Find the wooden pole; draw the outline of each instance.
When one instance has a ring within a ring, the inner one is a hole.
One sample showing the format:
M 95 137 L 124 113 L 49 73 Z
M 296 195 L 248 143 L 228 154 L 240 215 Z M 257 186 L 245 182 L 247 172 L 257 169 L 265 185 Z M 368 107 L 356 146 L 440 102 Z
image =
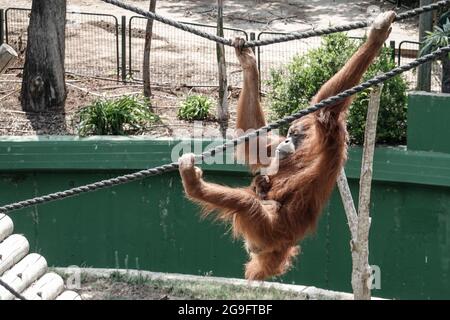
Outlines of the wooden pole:
M 223 138 L 226 138 L 226 132 L 228 125 L 228 117 L 227 90 L 228 86 L 227 81 L 227 75 L 225 55 L 225 48 L 223 44 L 217 44 L 216 46 L 218 66 L 219 80 L 219 87 L 218 116 L 218 121 L 220 126 L 220 130 Z M 223 0 L 218 0 L 217 30 L 217 35 L 223 37 L 224 37 L 223 22 Z
M 418 67 L 417 78 L 417 90 L 430 92 L 431 88 L 431 72 L 432 62 L 428 62 Z M 419 15 L 419 42 L 423 41 L 427 31 L 432 31 L 433 21 L 433 12 L 427 12 Z M 420 0 L 420 6 L 428 5 L 433 3 L 433 0 Z
M 13 62 L 17 59 L 18 55 L 14 49 L 12 47 L 5 43 L 3 43 L 0 47 L 0 74 L 4 73 L 8 67 L 12 65 Z
M 151 46 L 152 40 L 154 19 L 148 19 L 147 21 L 145 37 L 144 51 L 143 64 L 143 73 L 144 89 L 143 87 L 144 96 L 150 99 L 152 94 L 151 90 L 150 59 Z M 149 11 L 154 13 L 156 9 L 156 0 L 150 0 Z M 152 105 L 149 105 L 150 110 Z

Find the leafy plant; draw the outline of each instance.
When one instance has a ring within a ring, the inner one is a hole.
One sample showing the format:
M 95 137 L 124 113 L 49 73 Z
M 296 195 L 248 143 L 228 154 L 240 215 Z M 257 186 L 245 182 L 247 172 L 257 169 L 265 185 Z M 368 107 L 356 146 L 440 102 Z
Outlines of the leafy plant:
M 100 99 L 95 101 L 90 105 L 84 108 L 79 111 L 79 120 L 78 132 L 80 136 L 92 135 L 122 135 L 136 132 L 143 129 L 146 125 L 154 123 L 159 121 L 159 117 L 150 111 L 148 107 L 149 101 L 141 96 L 135 95 L 130 96 L 125 96 L 114 100 Z
M 450 21 L 448 17 L 446 21 L 442 26 L 438 25 L 434 26 L 433 32 L 427 31 L 426 34 L 427 34 L 423 43 L 423 46 L 420 51 L 420 55 L 426 54 L 440 47 L 448 46 L 450 43 Z
M 203 95 L 189 95 L 183 102 L 178 110 L 177 115 L 179 119 L 191 121 L 192 120 L 204 120 L 208 118 L 210 114 L 210 110 L 213 104 L 212 100 L 208 97 Z
M 428 32 L 423 42 L 422 47 L 420 51 L 420 55 L 424 55 L 429 53 L 435 50 L 440 47 L 444 47 L 450 45 L 450 18 L 448 17 L 450 13 L 446 13 L 440 20 L 439 24 L 435 26 L 432 32 Z M 443 93 L 450 93 L 450 53 L 442 55 L 440 59 L 442 63 L 442 87 L 441 89 Z
M 304 108 L 308 107 L 310 101 L 324 83 L 336 73 L 347 61 L 359 47 L 361 41 L 349 39 L 347 35 L 342 33 L 337 33 L 330 35 L 324 36 L 320 47 L 311 50 L 305 54 L 296 56 L 285 66 L 276 70 L 271 70 L 271 75 L 268 83 L 270 87 L 269 96 L 271 114 L 272 120 L 283 117 Z M 403 144 L 406 140 L 406 92 L 407 88 L 406 83 L 402 77 L 396 77 L 385 82 L 381 98 L 381 105 L 378 124 L 377 139 L 378 143 Z M 351 143 L 362 144 L 364 139 L 365 122 L 370 92 L 369 89 L 357 95 L 351 105 L 348 120 L 348 127 Z M 395 67 L 395 63 L 391 59 L 391 52 L 389 48 L 383 48 L 378 59 L 372 64 L 364 76 L 365 80 L 375 76 L 380 72 L 385 72 Z

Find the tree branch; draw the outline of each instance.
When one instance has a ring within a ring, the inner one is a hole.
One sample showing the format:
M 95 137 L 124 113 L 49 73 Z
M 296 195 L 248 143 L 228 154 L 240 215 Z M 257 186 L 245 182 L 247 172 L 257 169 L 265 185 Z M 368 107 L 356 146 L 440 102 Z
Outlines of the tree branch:
M 340 193 L 344 207 L 348 222 L 349 227 L 351 234 L 351 244 L 357 240 L 357 236 L 358 218 L 356 210 L 352 196 L 350 190 L 344 168 L 343 167 L 339 176 L 338 175 L 337 183 Z M 351 246 L 353 250 L 353 245 L 351 245 Z
M 369 254 L 369 245 L 368 241 L 371 222 L 370 213 L 370 200 L 372 179 L 373 167 L 373 161 L 376 138 L 376 131 L 380 101 L 381 93 L 383 85 L 381 84 L 373 89 L 370 99 L 368 109 L 365 132 L 365 136 L 360 180 L 357 239 L 356 245 L 358 253 L 358 258 L 353 267 L 352 282 L 354 293 L 354 298 L 360 300 L 371 300 L 371 271 L 368 260 Z

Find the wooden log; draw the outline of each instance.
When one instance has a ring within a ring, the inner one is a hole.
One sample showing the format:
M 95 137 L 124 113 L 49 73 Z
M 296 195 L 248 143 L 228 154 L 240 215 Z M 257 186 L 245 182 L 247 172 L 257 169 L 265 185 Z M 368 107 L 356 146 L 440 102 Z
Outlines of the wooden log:
M 0 214 L 0 242 L 12 234 L 14 226 L 12 220 L 7 216 L 3 214 Z
M 65 291 L 60 295 L 55 299 L 57 300 L 82 300 L 81 296 L 77 293 L 73 291 L 67 290 L 69 291 Z
M 7 270 L 20 261 L 28 252 L 29 248 L 29 244 L 27 240 L 23 235 L 13 234 L 5 239 L 4 241 L 0 243 L 0 276 Z
M 27 288 L 47 271 L 47 263 L 44 257 L 36 253 L 32 253 L 25 257 L 9 270 L 5 272 L 1 279 L 8 284 L 19 293 L 23 292 Z M 0 300 L 12 300 L 16 297 L 7 290 L 0 286 Z
M 44 275 L 21 294 L 28 300 L 53 300 L 61 294 L 64 289 L 64 281 L 60 276 L 55 273 L 51 272 Z
M 15 59 L 17 59 L 18 55 L 14 49 L 10 46 L 5 43 L 0 46 L 0 74 L 1 74 L 6 71 L 7 68 L 13 63 Z

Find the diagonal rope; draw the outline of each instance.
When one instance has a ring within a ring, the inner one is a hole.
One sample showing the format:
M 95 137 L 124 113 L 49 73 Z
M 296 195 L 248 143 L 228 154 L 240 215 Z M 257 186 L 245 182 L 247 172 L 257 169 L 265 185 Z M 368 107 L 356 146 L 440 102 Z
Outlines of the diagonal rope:
M 176 28 L 186 31 L 215 42 L 229 46 L 232 46 L 232 40 L 223 38 L 216 35 L 205 32 L 193 27 L 184 24 L 157 14 L 118 0 L 100 0 L 102 1 L 122 8 L 133 12 L 148 18 L 153 19 Z M 367 27 L 371 22 L 369 21 L 360 21 L 344 25 L 331 27 L 302 32 L 295 32 L 269 39 L 249 41 L 244 44 L 244 47 L 253 47 L 262 46 L 295 40 L 303 39 L 315 36 L 320 36 L 332 33 L 347 31 L 355 29 Z M 450 5 L 450 0 L 443 0 L 438 2 L 428 5 L 413 9 L 397 15 L 394 21 L 399 21 L 410 18 L 423 13 L 431 11 Z
M 229 148 L 233 148 L 239 144 L 247 142 L 251 139 L 264 134 L 283 125 L 288 124 L 302 117 L 315 112 L 325 107 L 333 105 L 357 93 L 361 92 L 370 87 L 381 83 L 395 76 L 412 69 L 424 63 L 435 60 L 445 54 L 450 53 L 450 45 L 449 45 L 417 59 L 405 65 L 397 67 L 388 72 L 377 76 L 356 86 L 328 98 L 306 109 L 304 109 L 250 133 L 229 141 L 222 145 L 196 156 L 196 160 L 199 160 L 211 157 Z M 4 213 L 37 205 L 78 195 L 84 193 L 98 190 L 150 177 L 177 170 L 179 165 L 175 162 L 129 174 L 128 174 L 63 191 L 53 193 L 10 204 L 0 207 L 0 213 Z
M 320 36 L 330 34 L 330 33 L 341 32 L 367 27 L 371 24 L 371 21 L 357 21 L 359 22 L 350 23 L 346 25 L 337 26 L 325 28 L 321 28 L 314 30 L 302 32 L 294 32 L 284 35 L 270 39 L 252 41 L 248 41 L 245 46 L 253 47 L 254 46 L 261 46 L 295 40 L 303 39 L 315 36 Z M 440 7 L 444 7 L 450 4 L 450 0 L 444 0 L 428 5 L 413 9 L 397 15 L 394 21 L 396 22 L 410 18 L 423 13 L 439 9 Z
M 7 284 L 7 283 L 0 279 L 0 286 L 2 286 L 17 298 L 21 300 L 27 300 L 27 299 L 13 288 Z

